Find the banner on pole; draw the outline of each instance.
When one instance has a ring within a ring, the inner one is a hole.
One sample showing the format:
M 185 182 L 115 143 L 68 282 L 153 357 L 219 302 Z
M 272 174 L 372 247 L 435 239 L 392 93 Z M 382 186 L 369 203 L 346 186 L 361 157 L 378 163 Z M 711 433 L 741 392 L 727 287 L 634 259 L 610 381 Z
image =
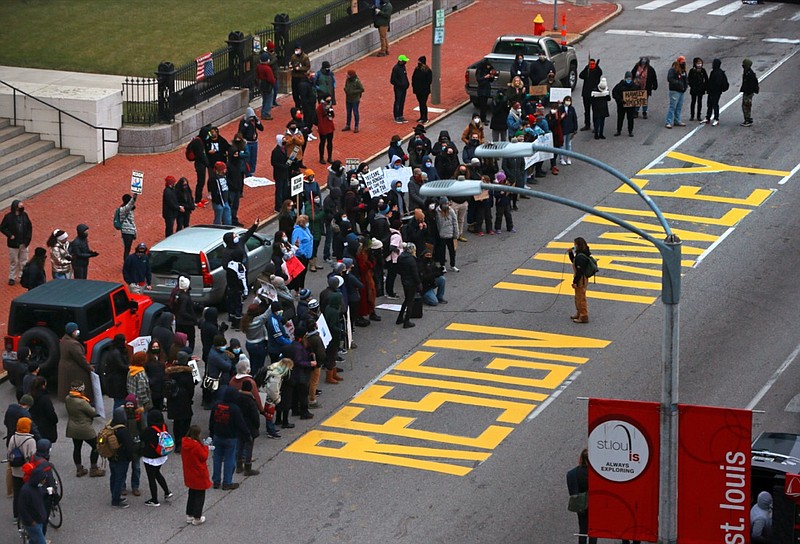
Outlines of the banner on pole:
M 597 538 L 636 540 L 654 542 L 658 539 L 659 454 L 659 433 L 660 407 L 659 403 L 604 399 L 590 399 L 588 412 L 589 432 L 588 446 L 590 467 L 589 478 L 589 536 Z
M 748 410 L 692 405 L 678 405 L 678 472 L 677 477 L 678 491 L 677 534 L 679 542 L 687 544 L 708 544 L 724 542 L 748 542 L 750 533 L 751 436 L 752 422 L 752 412 Z

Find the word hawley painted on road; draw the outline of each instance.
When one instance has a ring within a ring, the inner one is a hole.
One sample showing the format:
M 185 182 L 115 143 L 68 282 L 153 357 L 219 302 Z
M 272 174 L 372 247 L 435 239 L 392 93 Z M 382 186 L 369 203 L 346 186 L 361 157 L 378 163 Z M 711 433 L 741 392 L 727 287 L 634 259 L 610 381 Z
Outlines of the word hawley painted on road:
M 315 429 L 306 433 L 286 449 L 291 452 L 389 465 L 459 476 L 466 475 L 491 456 L 493 450 L 538 407 L 563 387 L 578 368 L 590 361 L 587 350 L 603 349 L 612 343 L 608 340 L 519 329 L 460 323 L 451 323 L 442 338 L 432 338 L 393 367 Z M 652 168 L 640 171 L 634 181 L 656 200 L 682 243 L 682 267 L 693 268 L 754 209 L 762 205 L 775 191 L 759 187 L 740 197 L 709 194 L 701 187 L 690 185 L 669 186 L 670 176 L 691 174 L 756 175 L 768 178 L 786 176 L 788 172 L 728 165 L 672 151 L 666 157 L 697 166 L 669 168 Z M 595 216 L 586 215 L 581 223 L 603 229 L 592 244 L 601 272 L 586 295 L 595 299 L 649 305 L 656 301 L 661 289 L 661 257 L 650 243 Z M 525 292 L 572 296 L 572 274 L 564 255 L 572 242 L 552 241 L 532 259 L 537 268 L 522 267 L 511 274 L 526 281 L 500 281 L 494 287 Z M 655 235 L 664 234 L 651 211 L 642 209 L 642 200 L 625 184 L 615 191 L 624 201 L 630 195 L 632 207 L 597 207 L 619 216 Z M 473 361 L 487 355 L 489 359 L 482 372 L 457 368 L 459 360 Z M 711 204 L 720 208 L 716 215 L 691 215 L 692 209 Z M 464 429 L 452 429 L 455 420 L 469 422 Z M 666 188 L 653 188 L 653 176 Z M 448 349 L 448 355 L 437 362 L 437 354 Z M 469 417 L 450 418 L 454 411 Z M 459 357 L 458 353 L 471 354 L 469 359 Z
M 673 229 L 682 241 L 682 267 L 692 268 L 724 238 L 754 209 L 762 205 L 773 193 L 772 189 L 754 189 L 742 198 L 703 193 L 702 187 L 682 184 L 675 188 L 662 190 L 654 189 L 650 180 L 643 178 L 657 176 L 666 184 L 673 179 L 666 176 L 710 174 L 743 174 L 782 178 L 790 172 L 730 165 L 673 151 L 667 154 L 668 158 L 695 165 L 690 167 L 656 168 L 641 170 L 633 181 L 647 193 L 660 207 Z M 610 226 L 611 230 L 601 232 L 590 245 L 601 273 L 593 278 L 587 297 L 595 299 L 648 305 L 655 302 L 661 291 L 661 258 L 657 249 L 649 242 L 597 216 L 587 215 L 581 220 L 584 225 Z M 533 255 L 535 268 L 524 267 L 516 270 L 511 274 L 526 279 L 523 281 L 500 281 L 494 287 L 526 292 L 572 296 L 572 272 L 564 251 L 573 246 L 572 241 L 551 241 L 542 252 Z M 652 211 L 643 208 L 643 201 L 628 185 L 622 185 L 615 192 L 622 195 L 630 195 L 632 208 L 597 206 L 599 210 L 616 215 L 658 238 L 663 232 Z M 684 212 L 703 204 L 719 205 L 719 214 L 711 216 L 692 215 Z M 676 209 L 685 213 L 672 213 L 669 209 Z
M 415 351 L 322 423 L 322 428 L 309 431 L 289 446 L 286 451 L 344 459 L 372 462 L 462 476 L 490 457 L 491 452 L 539 405 L 590 358 L 572 353 L 590 349 L 603 349 L 610 341 L 536 331 L 459 323 L 451 323 L 446 331 L 471 334 L 470 338 L 457 337 L 431 338 L 422 347 L 486 354 L 491 357 L 483 372 L 436 366 L 436 351 L 425 349 Z M 426 428 L 424 414 L 443 413 L 454 406 L 462 413 L 469 411 L 469 426 L 463 435 Z

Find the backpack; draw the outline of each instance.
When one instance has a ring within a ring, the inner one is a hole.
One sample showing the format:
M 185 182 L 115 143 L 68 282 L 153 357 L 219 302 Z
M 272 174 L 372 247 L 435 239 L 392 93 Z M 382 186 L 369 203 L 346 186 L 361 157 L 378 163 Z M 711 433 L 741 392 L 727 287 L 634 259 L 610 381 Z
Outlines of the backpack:
M 30 460 L 26 458 L 21 448 L 28 441 L 33 439 L 32 437 L 28 437 L 20 443 L 15 445 L 16 446 L 9 451 L 7 458 L 10 467 L 14 468 L 18 468 L 23 467 L 23 465 Z
M 173 452 L 175 448 L 174 439 L 166 429 L 166 425 L 160 429 L 155 426 L 151 427 L 157 432 L 158 442 L 155 451 L 160 456 L 165 456 Z
M 188 143 L 185 149 L 185 156 L 186 160 L 190 162 L 194 162 L 197 158 L 194 147 L 195 141 L 200 141 L 200 137 L 196 136 Z
M 113 225 L 116 230 L 121 230 L 122 226 L 122 220 L 120 210 L 120 208 L 117 208 L 114 214 Z
M 596 274 L 599 270 L 598 266 L 597 261 L 594 257 L 590 255 L 586 255 L 587 259 L 587 264 L 584 271 L 584 275 L 586 278 L 590 278 Z
M 23 267 L 20 279 L 20 285 L 24 288 L 30 288 L 31 284 L 31 279 L 30 262 L 27 262 Z
M 116 430 L 124 427 L 125 425 L 121 424 L 112 426 L 110 421 L 97 433 L 97 449 L 100 456 L 107 459 L 115 456 L 120 447 L 119 441 L 116 435 Z
M 163 383 L 163 389 L 165 398 L 169 399 L 173 399 L 177 397 L 179 392 L 179 388 L 177 382 L 173 379 L 165 379 Z
M 723 80 L 722 91 L 724 92 L 729 90 L 729 82 L 726 75 L 723 72 Z

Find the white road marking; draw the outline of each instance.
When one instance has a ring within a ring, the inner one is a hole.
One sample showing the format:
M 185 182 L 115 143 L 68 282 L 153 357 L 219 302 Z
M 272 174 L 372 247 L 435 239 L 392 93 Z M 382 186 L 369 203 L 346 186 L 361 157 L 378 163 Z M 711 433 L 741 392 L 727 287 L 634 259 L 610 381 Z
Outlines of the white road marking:
M 761 40 L 764 42 L 771 43 L 791 44 L 795 45 L 796 44 L 800 44 L 800 39 L 775 38 L 766 38 Z
M 780 9 L 782 7 L 779 3 L 778 5 L 769 6 L 757 11 L 750 14 L 745 15 L 746 18 L 759 18 L 773 11 Z
M 742 4 L 741 0 L 737 0 L 722 7 L 712 11 L 708 13 L 709 15 L 724 16 L 728 15 L 742 8 L 743 4 Z
M 800 163 L 798 163 L 787 175 L 778 182 L 779 185 L 782 185 L 788 182 L 791 177 L 800 170 Z
M 710 40 L 729 40 L 736 41 L 746 39 L 743 37 L 736 36 L 718 35 L 709 35 L 707 38 Z
M 637 36 L 664 37 L 669 38 L 692 39 L 702 39 L 706 37 L 701 34 L 653 31 L 645 30 L 627 30 L 611 29 L 606 31 L 606 34 Z
M 789 18 L 790 21 L 800 21 L 800 11 L 797 11 L 794 15 Z
M 735 230 L 735 226 L 728 229 L 713 243 L 697 258 L 691 268 L 697 268 L 704 259 L 710 253 Z
M 679 13 L 689 13 L 691 12 L 707 6 L 716 2 L 716 0 L 697 0 L 690 3 L 680 7 L 671 10 L 672 12 Z
M 543 402 L 526 418 L 526 421 L 530 421 L 534 419 L 569 386 L 572 382 L 576 380 L 581 373 L 579 370 L 575 372 L 566 380 Z
M 584 214 L 555 237 L 554 240 L 559 240 L 563 237 L 578 225 L 584 221 L 588 214 Z
M 799 344 L 789 356 L 770 378 L 762 388 L 745 408 L 747 410 L 752 410 L 767 393 L 785 371 L 797 357 L 800 352 L 800 346 Z
M 657 9 L 673 3 L 677 0 L 654 0 L 647 3 L 636 7 L 636 9 L 649 10 L 653 10 Z

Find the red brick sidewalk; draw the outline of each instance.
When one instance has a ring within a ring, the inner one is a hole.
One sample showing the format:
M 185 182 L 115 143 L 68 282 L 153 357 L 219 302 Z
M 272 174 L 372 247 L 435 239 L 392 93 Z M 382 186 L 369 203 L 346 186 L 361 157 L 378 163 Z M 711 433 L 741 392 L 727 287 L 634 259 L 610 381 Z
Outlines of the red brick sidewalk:
M 90 263 L 89 278 L 121 281 L 122 244 L 119 232 L 113 229 L 112 222 L 115 207 L 120 205 L 121 196 L 129 191 L 131 170 L 144 171 L 144 192 L 135 210 L 139 240 L 151 245 L 162 239 L 164 230 L 161 214 L 161 195 L 166 175 L 186 176 L 194 187 L 194 166 L 185 160 L 182 146 L 173 152 L 156 155 L 117 156 L 27 200 L 26 207 L 34 226 L 33 246 L 44 246 L 49 233 L 59 227 L 74 237 L 76 224 L 85 223 L 90 226 L 90 246 L 101 255 Z M 533 18 L 541 12 L 549 29 L 552 23 L 552 5 L 521 4 L 518 0 L 477 0 L 473 5 L 447 16 L 445 42 L 442 48 L 441 103 L 433 106 L 444 109 L 446 113 L 429 115 L 432 122 L 460 106 L 467 98 L 464 89 L 464 69 L 490 50 L 496 36 L 506 33 L 532 34 Z M 409 78 L 419 55 L 431 56 L 431 30 L 427 27 L 390 44 L 391 56 L 382 58 L 368 56 L 338 70 L 336 74 L 338 83 L 337 130 L 343 126 L 345 118 L 343 88 L 347 70 L 355 68 L 366 89 L 361 105 L 361 130 L 359 134 L 337 132 L 334 142 L 334 158 L 369 158 L 385 150 L 392 134 L 411 135 L 414 123 L 399 125 L 393 122 L 389 75 L 399 53 L 409 56 Z M 559 2 L 559 17 L 566 12 L 569 34 L 581 34 L 617 12 L 617 5 L 612 2 L 593 0 L 587 8 Z M 259 149 L 257 174 L 271 178 L 269 159 L 277 133 L 283 133 L 292 100 L 285 97 L 280 100 L 282 107 L 272 110 L 276 121 L 266 122 Z M 246 188 L 239 212 L 240 219 L 247 224 L 259 216 L 262 220 L 273 214 L 273 187 Z M 4 334 L 10 300 L 22 292 L 22 288 L 6 286 L 5 275 L 0 278 L 0 329 Z M 317 172 L 317 178 L 324 182 L 326 167 L 316 162 L 316 141 L 309 146 L 307 164 Z M 210 208 L 196 210 L 191 217 L 194 224 L 211 223 L 214 214 Z M 229 140 L 233 138 L 239 120 L 222 127 L 221 132 Z M 412 95 L 406 104 L 406 117 L 412 120 L 416 117 L 412 109 L 417 104 Z M 4 258 L 1 265 L 4 273 L 8 261 Z

